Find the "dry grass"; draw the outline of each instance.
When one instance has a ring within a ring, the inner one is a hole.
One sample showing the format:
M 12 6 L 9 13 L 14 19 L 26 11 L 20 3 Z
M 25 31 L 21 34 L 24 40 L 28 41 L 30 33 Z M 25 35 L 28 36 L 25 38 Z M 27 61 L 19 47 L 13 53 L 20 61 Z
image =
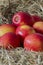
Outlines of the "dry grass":
M 0 0 L 0 13 L 1 17 L 0 18 L 1 22 L 0 23 L 4 23 L 8 22 L 6 23 L 11 23 L 11 21 L 13 14 L 19 11 L 23 11 L 28 12 L 31 14 L 35 14 L 41 16 L 43 19 L 43 0 Z M 1 20 L 2 17 L 3 20 Z M 3 22 L 3 21 L 4 21 L 5 22 Z
M 9 50 L 9 51 L 4 49 L 0 49 L 0 64 L 3 65 L 43 65 L 43 53 L 39 52 L 27 51 L 25 49 L 21 48 L 17 48 L 15 49 Z

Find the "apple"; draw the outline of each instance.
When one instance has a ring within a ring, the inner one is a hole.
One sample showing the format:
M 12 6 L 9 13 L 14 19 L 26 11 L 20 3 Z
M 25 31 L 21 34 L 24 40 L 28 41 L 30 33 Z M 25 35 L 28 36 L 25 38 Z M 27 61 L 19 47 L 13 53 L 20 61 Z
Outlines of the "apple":
M 20 37 L 24 38 L 28 35 L 36 32 L 35 31 L 32 27 L 31 27 L 27 25 L 20 25 L 22 26 L 18 26 L 16 30 L 16 34 L 22 36 Z
M 43 22 L 41 21 L 37 21 L 39 22 L 34 23 L 33 28 L 38 32 L 39 32 L 43 34 Z
M 41 17 L 37 15 L 32 15 L 32 18 L 34 22 L 33 25 L 35 22 L 42 21 Z
M 11 48 L 9 47 L 13 48 L 11 47 L 15 48 L 20 46 L 20 40 L 18 36 L 16 34 L 12 33 L 5 33 L 0 39 L 0 47 L 5 48 Z
M 4 35 L 6 33 L 10 32 L 15 33 L 15 29 L 16 29 L 14 25 L 12 24 L 2 24 L 0 27 L 0 37 Z
M 35 34 L 31 34 L 26 37 L 24 41 L 24 48 L 27 50 L 29 50 L 32 51 L 30 50 L 34 51 L 38 51 L 36 52 L 43 51 L 43 35 L 38 33 L 33 33 Z
M 12 21 L 16 26 L 25 25 L 23 24 L 32 25 L 33 24 L 32 17 L 29 13 L 23 12 L 18 12 L 15 14 L 14 15 L 12 19 Z

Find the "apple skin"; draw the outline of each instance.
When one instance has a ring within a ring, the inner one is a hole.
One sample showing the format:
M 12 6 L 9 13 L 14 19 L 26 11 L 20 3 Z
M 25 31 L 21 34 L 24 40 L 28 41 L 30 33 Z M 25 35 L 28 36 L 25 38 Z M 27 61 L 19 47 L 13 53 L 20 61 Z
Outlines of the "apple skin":
M 20 39 L 21 46 L 23 47 L 24 38 L 28 35 L 34 33 L 36 33 L 34 29 L 31 27 L 27 25 L 21 25 L 23 26 L 18 26 L 16 30 L 16 35 L 19 35 Z
M 12 19 L 12 21 L 16 26 L 25 25 L 23 24 L 32 25 L 33 23 L 32 16 L 28 13 L 24 12 L 18 12 L 15 14 L 14 15 Z
M 33 50 L 31 51 L 38 51 L 36 52 L 43 51 L 43 35 L 42 35 L 38 33 L 34 33 L 34 34 L 29 35 L 25 38 L 24 43 L 24 48 L 27 50 L 31 50 L 29 51 Z
M 6 33 L 10 32 L 15 33 L 16 28 L 15 27 L 13 24 L 2 24 L 0 27 L 0 37 L 4 35 Z
M 34 23 L 33 28 L 38 32 L 42 34 L 43 34 L 43 22 L 41 21 L 39 22 Z
M 27 25 L 21 25 L 23 26 L 18 26 L 16 30 L 16 34 L 22 36 L 20 37 L 24 38 L 28 35 L 36 32 L 35 31 L 32 27 L 31 27 Z
M 0 39 L 0 47 L 6 48 L 6 49 L 11 47 L 15 48 L 20 46 L 20 40 L 18 36 L 16 34 L 12 33 L 7 33 L 3 35 Z
M 42 21 L 41 17 L 37 15 L 32 15 L 32 18 L 34 22 L 33 25 L 35 22 Z

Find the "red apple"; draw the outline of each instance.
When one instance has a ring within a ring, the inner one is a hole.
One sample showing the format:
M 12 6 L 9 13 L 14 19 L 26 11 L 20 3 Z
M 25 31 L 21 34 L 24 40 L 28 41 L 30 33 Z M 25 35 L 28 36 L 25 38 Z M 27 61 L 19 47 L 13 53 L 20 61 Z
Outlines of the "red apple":
M 42 33 L 43 35 L 43 22 L 41 20 L 40 22 L 36 22 L 33 26 L 34 29 L 38 32 Z
M 32 17 L 29 13 L 23 12 L 19 12 L 15 14 L 14 15 L 12 19 L 12 22 L 17 26 L 25 24 L 30 25 L 32 25 L 33 24 Z
M 38 33 L 34 33 L 34 34 L 29 35 L 25 38 L 24 43 L 24 48 L 27 50 L 39 51 L 43 51 L 43 35 L 42 35 Z
M 0 47 L 7 48 L 14 47 L 15 48 L 20 46 L 20 40 L 18 36 L 16 34 L 12 33 L 7 33 L 3 35 L 0 39 Z
M 32 15 L 32 18 L 34 22 L 33 25 L 35 22 L 42 21 L 41 17 L 37 15 Z
M 35 31 L 32 27 L 31 27 L 27 25 L 21 25 L 23 26 L 18 26 L 16 30 L 16 34 L 22 36 L 20 37 L 24 38 L 28 35 L 36 32 Z
M 15 33 L 15 29 L 16 29 L 14 25 L 12 24 L 2 24 L 0 27 L 0 37 L 4 35 L 6 33 L 10 32 Z

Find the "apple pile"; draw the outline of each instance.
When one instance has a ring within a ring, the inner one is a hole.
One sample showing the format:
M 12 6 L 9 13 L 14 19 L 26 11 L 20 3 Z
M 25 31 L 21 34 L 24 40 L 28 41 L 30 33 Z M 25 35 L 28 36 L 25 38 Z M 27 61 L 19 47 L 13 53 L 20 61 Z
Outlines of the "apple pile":
M 0 27 L 0 47 L 2 47 L 6 49 L 15 48 L 20 47 L 20 46 L 26 49 L 27 50 L 28 50 L 32 51 L 30 50 L 35 51 L 43 51 L 43 21 L 40 16 L 34 15 L 30 15 L 29 13 L 23 12 L 17 12 L 17 13 L 13 15 L 12 20 L 12 24 L 2 24 Z

